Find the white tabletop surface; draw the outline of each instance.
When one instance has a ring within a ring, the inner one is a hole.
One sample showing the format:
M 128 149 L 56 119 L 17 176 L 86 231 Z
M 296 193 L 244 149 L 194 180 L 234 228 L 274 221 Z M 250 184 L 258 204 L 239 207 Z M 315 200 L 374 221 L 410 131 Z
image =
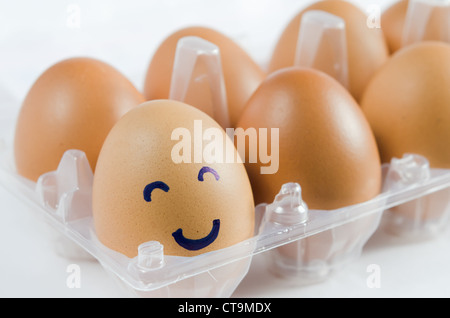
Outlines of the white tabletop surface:
M 161 40 L 172 31 L 187 24 L 200 24 L 213 26 L 230 35 L 258 61 L 264 64 L 279 33 L 290 18 L 309 1 L 280 0 L 210 1 L 94 1 L 68 1 L 1 1 L 0 7 L 0 136 L 9 139 L 12 134 L 15 116 L 28 89 L 37 76 L 53 63 L 66 57 L 89 54 L 114 65 L 127 76 L 141 89 L 146 68 L 151 54 Z M 268 273 L 261 255 L 255 256 L 247 275 L 234 292 L 232 297 L 450 297 L 450 226 L 442 234 L 430 240 L 411 243 L 378 230 L 365 246 L 362 255 L 322 283 L 304 286 L 283 280 Z M 55 230 L 34 215 L 32 210 L 4 188 L 0 186 L 0 297 L 123 297 L 122 291 L 96 260 L 68 259 L 58 252 L 60 236 Z M 67 282 L 71 263 L 79 266 L 81 275 L 80 288 L 69 288 Z M 370 264 L 375 264 L 380 270 L 380 285 L 373 289 L 368 283 Z M 389 1 L 370 1 L 383 8 Z M 228 23 L 231 15 L 234 23 Z M 354 1 L 360 4 L 366 1 Z

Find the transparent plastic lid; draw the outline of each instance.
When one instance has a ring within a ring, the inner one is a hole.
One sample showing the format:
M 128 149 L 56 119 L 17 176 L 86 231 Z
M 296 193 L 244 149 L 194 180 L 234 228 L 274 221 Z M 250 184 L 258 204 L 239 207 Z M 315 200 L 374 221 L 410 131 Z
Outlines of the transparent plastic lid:
M 404 47 L 413 43 L 426 40 L 434 40 L 448 42 L 450 43 L 450 0 L 410 0 L 408 6 L 403 33 L 402 46 Z
M 181 101 L 194 106 L 202 110 L 213 118 L 224 128 L 230 127 L 230 122 L 227 103 L 227 98 L 219 48 L 214 44 L 199 37 L 193 36 L 182 37 L 178 42 L 173 67 L 169 99 Z
M 299 35 L 296 48 L 295 61 L 295 66 L 309 67 L 323 71 L 338 80 L 343 86 L 348 88 L 348 60 L 347 51 L 346 28 L 345 21 L 339 17 L 324 11 L 316 10 L 304 12 L 300 25 Z

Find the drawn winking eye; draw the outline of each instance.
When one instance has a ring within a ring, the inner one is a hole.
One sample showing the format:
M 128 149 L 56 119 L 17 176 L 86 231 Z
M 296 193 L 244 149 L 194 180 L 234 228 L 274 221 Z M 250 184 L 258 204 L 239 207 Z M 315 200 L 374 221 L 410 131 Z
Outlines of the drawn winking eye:
M 144 197 L 144 200 L 148 202 L 151 202 L 151 194 L 154 189 L 160 189 L 166 192 L 168 192 L 170 188 L 169 187 L 167 184 L 161 181 L 156 181 L 147 185 L 144 189 L 143 193 Z
M 168 185 L 162 181 L 155 181 L 145 186 L 143 193 L 144 199 L 145 201 L 150 202 L 151 202 L 151 195 L 154 189 L 160 189 L 164 191 L 164 192 L 168 192 L 170 189 Z M 212 168 L 205 166 L 200 169 L 200 170 L 198 174 L 198 180 L 202 182 L 204 181 L 203 175 L 206 173 L 210 173 L 214 175 L 215 179 L 218 181 L 220 177 L 216 170 Z

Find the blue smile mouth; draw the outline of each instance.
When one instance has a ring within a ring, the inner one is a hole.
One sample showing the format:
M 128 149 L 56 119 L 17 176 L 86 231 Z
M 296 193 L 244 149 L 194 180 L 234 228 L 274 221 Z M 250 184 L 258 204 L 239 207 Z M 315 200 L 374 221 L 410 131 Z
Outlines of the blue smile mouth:
M 192 250 L 193 251 L 202 249 L 206 247 L 215 241 L 219 233 L 220 225 L 220 220 L 218 219 L 213 220 L 213 225 L 211 230 L 209 234 L 203 238 L 194 240 L 186 238 L 184 236 L 181 228 L 172 233 L 172 235 L 177 243 L 182 247 L 188 250 Z

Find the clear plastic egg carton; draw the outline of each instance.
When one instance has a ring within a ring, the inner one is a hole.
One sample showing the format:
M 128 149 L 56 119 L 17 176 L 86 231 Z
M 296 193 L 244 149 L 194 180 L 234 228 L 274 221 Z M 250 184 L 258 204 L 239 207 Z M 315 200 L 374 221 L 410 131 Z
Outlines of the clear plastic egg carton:
M 366 242 L 381 225 L 400 235 L 420 236 L 436 234 L 447 224 L 450 213 L 450 169 L 430 169 L 426 159 L 417 155 L 406 155 L 383 167 L 384 187 L 380 195 L 366 202 L 334 210 L 310 210 L 301 197 L 301 186 L 296 183 L 284 184 L 272 203 L 259 205 L 255 208 L 256 218 L 255 234 L 252 238 L 227 248 L 191 257 L 164 256 L 164 246 L 157 242 L 146 242 L 140 245 L 137 258 L 129 258 L 104 246 L 97 240 L 92 220 L 91 197 L 93 174 L 84 153 L 78 150 L 70 150 L 65 153 L 57 170 L 43 175 L 34 183 L 16 174 L 11 149 L 5 147 L 1 152 L 0 180 L 5 187 L 29 205 L 67 239 L 67 257 L 83 257 L 87 254 L 102 265 L 120 284 L 122 290 L 131 297 L 230 297 L 248 272 L 254 255 L 263 253 L 269 271 L 299 284 L 315 283 L 326 279 L 334 272 L 360 255 Z

